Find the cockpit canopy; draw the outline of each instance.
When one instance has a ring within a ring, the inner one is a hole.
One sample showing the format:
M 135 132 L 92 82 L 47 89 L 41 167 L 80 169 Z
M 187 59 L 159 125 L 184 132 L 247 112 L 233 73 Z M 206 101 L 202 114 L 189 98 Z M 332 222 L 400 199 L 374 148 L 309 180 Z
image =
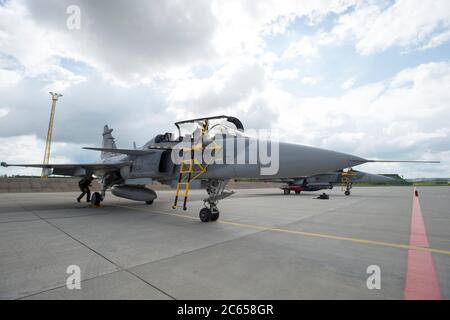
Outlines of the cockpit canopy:
M 181 121 L 174 123 L 178 130 L 178 137 L 175 137 L 175 133 L 167 132 L 163 134 L 158 134 L 154 139 L 154 143 L 161 143 L 180 142 L 187 134 L 189 136 L 203 133 L 203 135 L 210 139 L 214 139 L 216 135 L 244 136 L 244 128 L 241 121 L 234 117 L 221 115 L 223 116 L 218 116 L 201 118 Z
M 174 123 L 178 130 L 179 136 L 183 136 L 187 134 L 191 134 L 198 130 L 205 132 L 207 136 L 211 137 L 211 138 L 218 134 L 223 134 L 239 136 L 244 132 L 244 128 L 242 122 L 237 118 L 229 116 L 221 115 L 222 116 L 207 117 L 181 121 Z

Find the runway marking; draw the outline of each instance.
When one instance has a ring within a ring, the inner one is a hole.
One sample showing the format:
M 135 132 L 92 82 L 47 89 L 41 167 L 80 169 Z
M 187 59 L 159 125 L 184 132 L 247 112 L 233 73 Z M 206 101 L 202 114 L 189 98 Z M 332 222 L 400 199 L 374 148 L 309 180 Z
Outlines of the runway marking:
M 438 279 L 432 255 L 430 251 L 419 251 L 412 248 L 408 250 L 408 256 L 404 295 L 404 300 L 441 300 L 441 295 Z M 416 188 L 413 189 L 413 200 L 411 224 L 410 243 L 411 246 L 429 247 L 429 243 L 421 209 L 418 194 L 416 195 Z
M 213 223 L 218 223 L 256 230 L 263 231 L 269 231 L 281 233 L 294 234 L 310 237 L 314 237 L 333 240 L 346 241 L 356 243 L 386 247 L 409 250 L 413 250 L 421 252 L 433 253 L 437 253 L 446 255 L 450 255 L 450 250 L 438 249 L 422 246 L 410 245 L 393 243 L 381 241 L 363 239 L 327 234 L 309 232 L 266 226 L 260 226 L 256 225 L 239 223 L 223 220 L 219 220 Z M 120 205 L 113 205 L 111 206 L 119 207 L 152 213 L 162 214 L 195 220 L 198 220 L 198 218 L 186 215 L 171 213 L 160 211 L 150 211 L 146 209 L 139 208 Z

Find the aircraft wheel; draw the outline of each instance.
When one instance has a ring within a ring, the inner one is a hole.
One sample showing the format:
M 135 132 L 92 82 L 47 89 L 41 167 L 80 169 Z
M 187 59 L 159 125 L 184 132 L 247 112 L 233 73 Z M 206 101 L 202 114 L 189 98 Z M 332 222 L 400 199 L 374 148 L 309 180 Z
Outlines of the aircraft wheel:
M 284 194 L 286 195 L 290 194 L 290 190 L 288 189 L 284 189 Z
M 155 200 L 150 200 L 152 201 L 146 201 L 147 206 L 148 205 L 152 205 L 154 201 Z
M 218 210 L 216 211 L 211 213 L 211 216 L 210 220 L 213 221 L 217 221 L 219 217 L 219 212 Z
M 295 191 L 295 192 L 297 195 L 301 193 L 301 191 Z
M 91 197 L 91 203 L 92 205 L 97 207 L 98 206 L 99 206 L 102 200 L 102 198 L 99 192 L 94 192 Z
M 204 208 L 200 210 L 199 215 L 201 221 L 204 222 L 209 222 L 211 218 L 211 212 L 208 208 Z
M 347 190 L 347 192 L 346 190 L 344 194 L 347 196 L 351 195 L 350 194 L 350 191 Z

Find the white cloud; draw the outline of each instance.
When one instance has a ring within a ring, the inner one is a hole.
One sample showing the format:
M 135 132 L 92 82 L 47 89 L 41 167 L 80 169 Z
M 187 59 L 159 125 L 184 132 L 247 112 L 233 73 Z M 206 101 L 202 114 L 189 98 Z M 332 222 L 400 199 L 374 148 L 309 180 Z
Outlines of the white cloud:
M 450 62 L 424 64 L 417 67 L 404 70 L 388 80 L 352 89 L 339 97 L 327 98 L 323 97 L 299 98 L 292 96 L 281 106 L 278 127 L 281 132 L 285 131 L 284 137 L 297 142 L 348 152 L 368 158 L 401 159 L 444 159 L 444 155 L 450 151 L 450 108 L 448 104 L 450 100 Z M 424 165 L 417 165 L 411 169 L 410 165 L 398 164 L 394 169 L 411 174 L 415 168 L 426 170 L 436 176 L 450 173 L 448 165 L 428 167 Z M 379 163 L 376 167 L 379 172 L 389 168 Z M 297 132 L 291 129 L 297 127 Z
M 314 41 L 312 37 L 304 37 L 299 40 L 295 42 L 290 44 L 288 48 L 283 52 L 283 58 L 288 59 L 295 58 L 299 56 L 309 59 L 317 57 L 319 52 L 318 47 Z
M 421 0 L 398 0 L 392 4 L 390 1 L 359 1 L 352 10 L 339 16 L 337 22 L 329 32 L 321 30 L 310 36 L 304 36 L 296 42 L 290 44 L 284 54 L 284 58 L 294 58 L 300 56 L 308 61 L 319 56 L 321 47 L 328 46 L 338 46 L 347 41 L 353 41 L 357 52 L 363 55 L 370 55 L 387 50 L 392 47 L 400 47 L 409 50 L 419 48 L 423 50 L 438 47 L 450 40 L 450 3 L 446 0 L 437 0 L 429 3 Z
M 308 61 L 319 56 L 321 47 L 328 46 L 338 46 L 346 42 L 353 41 L 357 52 L 362 55 L 370 55 L 387 50 L 392 47 L 400 47 L 409 50 L 419 48 L 423 50 L 438 47 L 450 40 L 450 2 L 446 0 L 438 0 L 429 2 L 418 0 L 397 0 L 393 4 L 389 1 L 358 1 L 352 10 L 339 16 L 337 22 L 329 32 L 321 30 L 310 36 L 303 36 L 295 42 L 291 43 L 282 56 L 287 59 L 302 57 Z
M 315 85 L 320 81 L 316 78 L 312 77 L 304 77 L 301 79 L 301 83 L 307 85 Z
M 187 112 L 203 112 L 212 113 L 226 109 L 234 108 L 240 103 L 250 98 L 253 92 L 261 90 L 265 84 L 266 77 L 264 68 L 253 61 L 234 63 L 225 65 L 214 73 L 211 77 L 203 79 L 189 78 L 176 81 L 173 84 L 168 97 L 169 109 Z
M 342 89 L 347 90 L 353 87 L 355 83 L 355 80 L 352 78 L 351 78 L 347 80 L 341 85 Z
M 50 66 L 43 78 L 44 81 L 49 82 L 43 89 L 44 92 L 54 91 L 60 93 L 65 91 L 70 86 L 78 84 L 87 80 L 85 76 L 76 75 L 72 72 L 68 70 L 58 66 Z
M 137 75 L 145 77 L 151 73 L 164 72 L 169 68 L 206 59 L 215 53 L 210 41 L 215 32 L 215 21 L 211 11 L 209 2 L 201 1 L 190 1 L 188 6 L 175 1 L 136 1 L 131 5 L 122 1 L 111 2 L 107 1 L 75 1 L 81 7 L 81 29 L 73 31 L 66 28 L 66 8 L 74 2 L 67 0 L 60 1 L 44 0 L 39 2 L 24 0 L 12 0 L 0 7 L 0 51 L 15 57 L 28 71 L 45 73 L 48 66 L 55 64 L 60 57 L 71 58 L 89 64 L 102 72 L 106 77 L 119 79 L 123 78 L 134 80 Z
M 122 84 L 129 82 L 149 82 L 149 78 L 162 77 L 174 68 L 209 63 L 220 64 L 246 56 L 252 57 L 264 53 L 265 44 L 261 35 L 269 33 L 283 33 L 295 17 L 307 17 L 313 24 L 331 13 L 341 13 L 354 3 L 354 0 L 290 1 L 211 1 L 196 0 L 184 3 L 177 1 L 151 1 L 135 0 L 131 6 L 127 2 L 91 1 L 75 1 L 81 10 L 81 30 L 75 31 L 66 29 L 66 8 L 74 2 L 67 0 L 43 0 L 38 3 L 31 0 L 10 0 L 0 10 L 0 49 L 16 58 L 28 69 L 39 69 L 44 71 L 48 66 L 55 63 L 55 57 L 67 57 L 84 62 L 100 70 L 105 77 Z
M 45 143 L 41 140 L 39 140 L 33 135 L 24 135 L 26 136 L 21 136 L 6 138 L 0 138 L 0 153 L 1 157 L 0 161 L 10 163 L 14 163 L 18 164 L 23 163 L 32 163 L 37 164 L 42 163 Z M 30 168 L 2 168 L 0 170 L 0 175 L 6 174 L 11 175 L 11 174 L 30 175 L 40 175 L 42 169 Z M 51 156 L 51 163 L 70 163 L 72 159 L 61 155 Z M 58 143 L 52 144 L 54 152 L 64 146 L 64 144 Z
M 382 1 L 378 2 L 367 1 L 359 3 L 355 10 L 338 18 L 338 25 L 333 28 L 332 32 L 339 40 L 350 35 L 354 36 L 356 40 L 356 48 L 362 55 L 367 55 L 382 51 L 394 46 L 404 47 L 408 48 L 412 47 L 416 47 L 425 42 L 438 30 L 443 28 L 448 31 L 450 27 L 450 2 L 446 0 L 436 0 L 431 2 L 418 0 L 397 0 L 393 5 L 388 6 L 389 2 Z
M 0 87 L 8 87 L 16 85 L 20 80 L 22 77 L 18 72 L 11 70 L 0 69 Z
M 352 0 L 331 0 L 309 1 L 290 0 L 280 1 L 275 0 L 257 1 L 248 0 L 244 1 L 238 0 L 229 0 L 227 1 L 213 1 L 212 8 L 217 21 L 217 32 L 213 39 L 214 46 L 227 57 L 238 54 L 247 53 L 259 53 L 263 48 L 264 44 L 260 39 L 261 34 L 277 34 L 284 33 L 291 22 L 297 17 L 306 17 L 311 24 L 315 24 L 322 20 L 328 15 L 332 13 L 341 13 L 358 1 Z
M 6 116 L 8 113 L 9 112 L 8 109 L 4 108 L 0 108 L 0 118 Z
M 20 58 L 20 63 L 30 68 L 38 68 L 48 57 L 54 53 L 50 46 L 45 34 L 28 19 L 26 19 L 26 8 L 15 1 L 11 1 L 0 7 L 0 50 L 9 55 Z
M 298 70 L 294 69 L 281 69 L 283 70 L 278 70 L 274 71 L 270 74 L 270 78 L 279 81 L 290 80 L 294 80 L 298 78 L 299 74 Z
M 450 39 L 450 30 L 447 30 L 447 31 L 440 33 L 435 36 L 432 37 L 427 44 L 422 47 L 422 49 L 429 49 L 437 47 L 449 41 Z

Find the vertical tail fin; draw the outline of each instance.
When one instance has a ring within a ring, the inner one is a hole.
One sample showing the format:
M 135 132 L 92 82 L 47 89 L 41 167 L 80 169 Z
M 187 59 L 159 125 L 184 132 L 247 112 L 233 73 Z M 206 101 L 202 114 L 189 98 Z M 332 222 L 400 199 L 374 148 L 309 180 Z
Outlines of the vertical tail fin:
M 114 139 L 114 138 L 111 133 L 112 133 L 113 129 L 110 129 L 107 124 L 104 126 L 103 135 L 102 148 L 110 148 L 117 149 Z M 101 159 L 105 159 L 116 155 L 115 153 L 107 152 L 101 152 Z

